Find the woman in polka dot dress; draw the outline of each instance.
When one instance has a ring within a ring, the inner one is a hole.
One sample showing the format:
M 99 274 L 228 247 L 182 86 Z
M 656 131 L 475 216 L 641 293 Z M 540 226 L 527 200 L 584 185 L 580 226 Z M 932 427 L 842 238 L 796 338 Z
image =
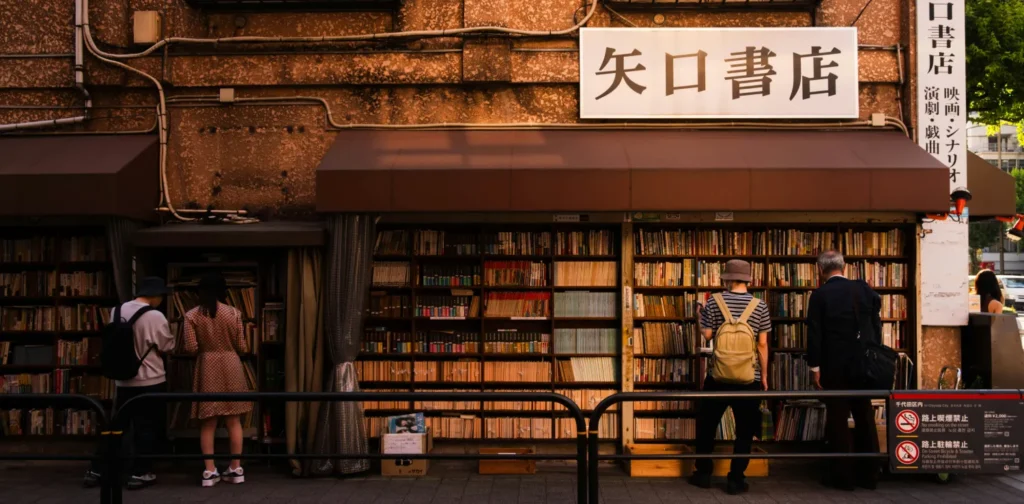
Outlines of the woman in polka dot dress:
M 198 393 L 231 392 L 249 392 L 243 367 L 238 354 L 247 352 L 240 311 L 219 301 L 226 296 L 226 282 L 218 273 L 202 277 L 199 284 L 199 305 L 185 314 L 184 350 L 188 353 L 198 353 L 192 390 Z M 238 402 L 200 402 L 192 405 L 192 417 L 201 420 L 200 444 L 203 455 L 212 455 L 214 451 L 214 437 L 219 420 L 223 419 L 229 433 L 231 454 L 241 454 L 243 447 L 243 433 L 240 416 L 251 411 L 252 403 Z M 223 475 L 218 472 L 213 459 L 205 459 L 205 468 L 201 486 L 210 487 L 221 481 L 238 484 L 244 482 L 244 473 L 239 460 L 234 458 Z

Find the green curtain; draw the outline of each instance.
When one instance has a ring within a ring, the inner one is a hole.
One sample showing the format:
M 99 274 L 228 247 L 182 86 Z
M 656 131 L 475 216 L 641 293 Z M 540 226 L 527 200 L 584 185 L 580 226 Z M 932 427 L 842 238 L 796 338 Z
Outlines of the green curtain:
M 321 392 L 323 387 L 324 342 L 323 320 L 322 255 L 319 249 L 296 249 L 288 252 L 286 310 L 285 392 Z M 289 454 L 312 453 L 320 402 L 287 402 L 286 406 L 286 441 Z M 292 458 L 291 463 L 293 474 L 300 476 L 307 473 L 305 464 Z

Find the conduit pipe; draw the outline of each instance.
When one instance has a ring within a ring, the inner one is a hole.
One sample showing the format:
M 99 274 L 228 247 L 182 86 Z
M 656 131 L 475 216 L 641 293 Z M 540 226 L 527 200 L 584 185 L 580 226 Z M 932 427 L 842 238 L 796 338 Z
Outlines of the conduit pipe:
M 85 86 L 84 81 L 83 18 L 85 14 L 85 0 L 75 0 L 74 29 L 74 64 L 73 68 L 74 74 L 74 84 L 76 89 L 84 95 L 84 113 L 81 115 L 69 117 L 4 124 L 0 124 L 0 133 L 59 126 L 82 123 L 89 118 L 89 113 L 92 106 L 91 96 Z
M 586 25 L 596 12 L 599 1 L 592 1 L 586 14 L 581 21 L 565 29 L 543 31 L 514 29 L 495 26 L 489 26 L 432 30 L 424 30 L 372 33 L 336 36 L 298 37 L 238 36 L 233 37 L 211 38 L 169 37 L 160 40 L 141 52 L 116 54 L 104 53 L 106 57 L 114 59 L 127 59 L 145 57 L 167 45 L 176 44 L 200 44 L 215 45 L 229 43 L 317 43 L 371 41 L 404 38 L 432 38 L 451 37 L 468 34 L 481 33 L 503 34 L 532 37 L 543 36 L 558 36 L 571 34 L 581 27 Z M 88 8 L 88 0 L 77 0 L 85 2 L 86 11 Z

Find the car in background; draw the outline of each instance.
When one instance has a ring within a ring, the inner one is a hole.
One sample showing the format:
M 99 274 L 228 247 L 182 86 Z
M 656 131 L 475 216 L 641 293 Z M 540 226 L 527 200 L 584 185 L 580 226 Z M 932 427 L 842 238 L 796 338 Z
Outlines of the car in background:
M 1018 275 L 997 275 L 997 279 L 999 280 L 1004 293 L 1004 300 L 1008 301 L 1007 305 L 1011 305 L 1009 302 L 1012 301 L 1012 306 L 1019 311 L 1024 310 L 1024 276 Z
M 1010 297 L 1010 294 L 1006 288 L 1000 276 L 997 275 L 997 280 L 999 283 L 1005 306 L 1013 306 L 1017 298 L 1015 297 Z M 976 275 L 969 275 L 968 280 L 968 286 L 969 294 L 976 294 L 975 287 L 975 279 Z M 1022 296 L 1024 296 L 1024 292 L 1021 292 Z M 1024 279 L 1024 275 L 1020 278 Z

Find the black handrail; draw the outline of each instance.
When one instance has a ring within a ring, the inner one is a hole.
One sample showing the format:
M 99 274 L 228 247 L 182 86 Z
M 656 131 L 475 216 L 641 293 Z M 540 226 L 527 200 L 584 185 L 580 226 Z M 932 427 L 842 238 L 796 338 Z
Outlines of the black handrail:
M 54 407 L 51 403 L 57 402 L 60 408 L 62 403 L 67 403 L 67 407 L 85 407 L 97 413 L 97 424 L 96 428 L 97 434 L 102 434 L 109 424 L 107 411 L 99 401 L 92 397 L 80 394 L 20 393 L 0 394 L 0 406 L 6 408 L 7 404 L 28 403 L 36 402 L 46 404 L 46 407 Z M 38 461 L 43 460 L 66 461 L 90 461 L 97 460 L 97 455 L 44 454 L 15 454 L 0 452 L 0 460 L 19 461 Z M 83 433 L 83 438 L 92 436 Z
M 378 459 L 501 460 L 577 460 L 577 503 L 583 504 L 587 503 L 587 434 L 586 419 L 578 405 L 566 396 L 551 392 L 361 392 L 258 392 L 236 393 L 161 393 L 143 394 L 132 398 L 119 405 L 111 419 L 116 422 L 124 409 L 132 404 L 151 401 L 167 402 L 184 401 L 197 402 L 212 401 L 235 402 L 260 402 L 264 401 L 307 402 L 320 401 L 331 402 L 375 400 L 386 401 L 521 401 L 534 402 L 541 401 L 560 404 L 566 407 L 570 416 L 576 421 L 577 435 L 577 455 L 513 454 L 391 454 L 373 453 L 320 455 L 316 454 L 276 454 L 200 455 L 158 454 L 138 457 L 149 459 L 189 460 L 238 458 L 251 459 L 313 459 L 317 460 L 350 459 Z M 101 495 L 110 495 L 110 500 L 101 500 L 102 504 L 122 504 L 122 490 L 116 478 L 107 477 L 102 480 L 105 490 Z M 116 450 L 111 450 L 111 474 L 120 474 L 121 454 Z
M 756 458 L 886 458 L 886 453 L 832 453 L 740 454 L 718 453 L 707 454 L 647 455 L 617 454 L 599 455 L 598 450 L 598 428 L 601 417 L 612 405 L 626 402 L 643 401 L 690 400 L 740 398 L 759 399 L 809 399 L 832 398 L 855 398 L 888 399 L 890 391 L 823 391 L 801 392 L 765 391 L 736 392 L 687 391 L 679 392 L 627 392 L 614 394 L 603 399 L 593 410 L 589 418 L 588 463 L 589 503 L 594 504 L 599 503 L 598 465 L 600 460 L 640 460 Z

